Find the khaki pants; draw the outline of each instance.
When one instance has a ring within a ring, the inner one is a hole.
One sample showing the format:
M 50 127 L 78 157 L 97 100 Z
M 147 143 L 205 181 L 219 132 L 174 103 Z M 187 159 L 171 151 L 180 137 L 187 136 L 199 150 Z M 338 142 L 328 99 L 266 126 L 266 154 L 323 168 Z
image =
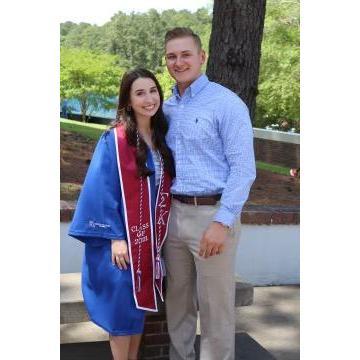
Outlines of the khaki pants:
M 168 236 L 165 242 L 164 253 L 167 275 L 166 305 L 168 328 L 171 340 L 170 349 L 170 360 L 195 360 L 194 343 L 196 335 L 197 313 L 197 302 L 199 306 L 201 333 L 200 360 L 235 360 L 235 292 L 234 265 L 240 221 L 230 233 L 225 246 L 225 251 L 221 254 L 205 259 L 198 257 L 199 245 L 204 231 L 212 220 L 219 206 L 210 206 L 204 205 L 198 206 L 183 204 L 173 198 L 172 202 Z

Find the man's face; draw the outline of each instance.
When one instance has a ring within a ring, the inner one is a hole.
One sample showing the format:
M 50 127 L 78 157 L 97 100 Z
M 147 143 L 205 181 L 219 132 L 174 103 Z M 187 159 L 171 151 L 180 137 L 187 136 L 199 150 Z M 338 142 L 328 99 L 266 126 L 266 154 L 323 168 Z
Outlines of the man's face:
M 176 80 L 177 84 L 184 86 L 188 86 L 201 75 L 201 66 L 205 61 L 205 52 L 197 47 L 193 37 L 186 37 L 178 38 L 168 41 L 165 48 L 166 65 L 171 76 Z

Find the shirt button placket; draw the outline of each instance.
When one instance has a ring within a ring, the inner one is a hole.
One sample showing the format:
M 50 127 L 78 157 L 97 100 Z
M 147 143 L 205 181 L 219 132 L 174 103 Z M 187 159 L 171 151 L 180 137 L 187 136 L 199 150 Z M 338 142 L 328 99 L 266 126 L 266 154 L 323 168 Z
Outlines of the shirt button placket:
M 183 177 L 182 176 L 180 169 L 182 169 L 183 164 L 182 163 L 183 155 L 181 151 L 182 149 L 180 145 L 181 128 L 180 123 L 183 117 L 183 115 L 182 111 L 180 112 L 178 112 L 178 118 L 176 124 L 177 135 L 176 138 L 176 150 L 178 166 L 177 173 L 179 178 Z M 185 108 L 180 99 L 180 101 L 178 105 L 180 109 L 181 109 Z

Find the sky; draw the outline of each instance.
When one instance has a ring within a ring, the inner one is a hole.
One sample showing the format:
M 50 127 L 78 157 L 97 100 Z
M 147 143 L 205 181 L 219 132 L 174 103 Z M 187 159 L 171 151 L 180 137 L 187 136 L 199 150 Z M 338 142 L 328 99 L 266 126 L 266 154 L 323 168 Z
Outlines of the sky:
M 186 9 L 192 12 L 200 8 L 209 6 L 212 8 L 213 0 L 100 0 L 96 1 L 76 0 L 62 0 L 61 5 L 58 9 L 58 16 L 59 22 L 71 21 L 76 23 L 85 22 L 92 24 L 103 25 L 105 22 L 110 21 L 111 17 L 118 11 L 122 11 L 126 13 L 135 12 L 145 12 L 151 8 L 154 8 L 160 12 L 166 9 L 172 9 L 179 10 Z

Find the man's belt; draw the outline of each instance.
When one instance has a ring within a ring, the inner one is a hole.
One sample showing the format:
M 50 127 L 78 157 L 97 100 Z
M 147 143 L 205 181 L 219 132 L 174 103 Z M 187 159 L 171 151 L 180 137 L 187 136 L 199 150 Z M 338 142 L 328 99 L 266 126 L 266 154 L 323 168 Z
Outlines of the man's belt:
M 172 197 L 177 200 L 183 203 L 197 206 L 198 205 L 215 205 L 220 199 L 222 194 L 218 194 L 209 196 L 189 196 L 185 195 L 173 194 Z

